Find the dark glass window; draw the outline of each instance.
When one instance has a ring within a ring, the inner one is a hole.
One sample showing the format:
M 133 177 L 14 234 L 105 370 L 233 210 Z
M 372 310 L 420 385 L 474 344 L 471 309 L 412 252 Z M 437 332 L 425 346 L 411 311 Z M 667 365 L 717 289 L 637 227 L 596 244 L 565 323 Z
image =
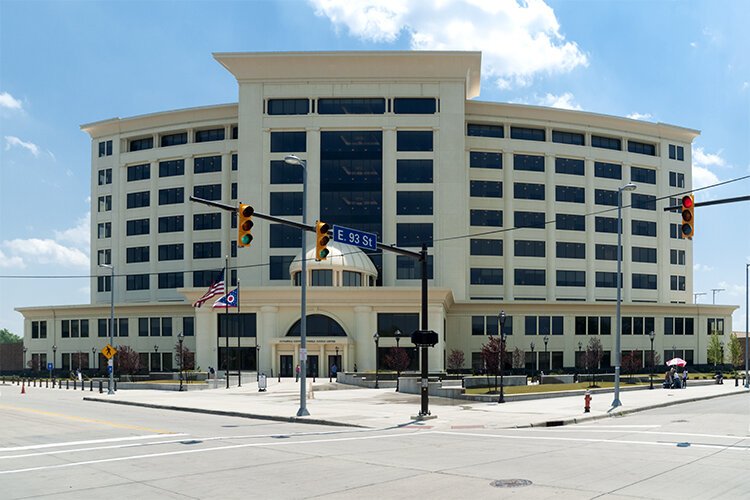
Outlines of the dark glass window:
M 231 139 L 235 140 L 238 139 L 238 126 L 233 126 L 232 128 L 231 135 Z
M 148 207 L 150 204 L 150 191 L 141 191 L 143 192 L 127 193 L 127 207 L 128 209 L 144 207 Z
M 292 165 L 287 163 L 283 160 L 272 160 L 270 164 L 271 184 L 303 184 L 303 168 L 299 165 Z
M 502 169 L 502 154 L 498 152 L 486 152 L 470 151 L 470 168 L 483 168 Z
M 556 214 L 556 229 L 561 230 L 582 231 L 586 231 L 586 223 L 585 216 L 581 215 L 567 214 Z
M 112 183 L 112 171 L 111 167 L 106 169 L 98 170 L 98 185 L 107 185 Z
M 139 247 L 130 247 L 126 248 L 126 263 L 134 263 L 149 262 L 149 246 L 141 246 Z
M 111 225 L 110 221 L 105 223 L 98 223 L 97 226 L 98 235 L 98 239 L 105 239 L 111 237 Z
M 600 244 L 596 244 L 595 249 L 595 256 L 596 260 L 609 260 L 613 261 L 617 260 L 617 245 Z
M 421 262 L 411 257 L 405 256 L 397 256 L 397 279 L 421 279 Z M 433 256 L 428 254 L 427 265 L 427 279 L 434 279 L 433 272 Z
M 318 114 L 324 115 L 355 114 L 385 114 L 385 98 L 320 98 L 318 101 Z
M 126 221 L 126 236 L 142 235 L 149 234 L 149 219 L 138 219 L 134 220 L 130 220 Z
M 516 182 L 514 185 L 514 198 L 518 199 L 541 200 L 545 199 L 545 184 L 523 183 Z
M 405 159 L 399 159 L 397 162 L 397 183 L 433 183 L 433 160 Z
M 656 248 L 638 247 L 632 247 L 632 262 L 657 263 L 657 253 Z
M 196 197 L 214 201 L 221 200 L 222 196 L 222 188 L 221 184 L 214 184 L 210 185 L 200 185 L 194 186 L 194 196 Z
M 622 179 L 622 167 L 620 164 L 616 164 L 603 162 L 595 162 L 595 177 L 615 179 Z
M 269 280 L 281 280 L 288 281 L 290 280 L 289 267 L 295 256 L 269 256 Z
M 127 182 L 150 179 L 150 164 L 145 164 L 135 165 L 127 167 Z
M 184 276 L 182 272 L 168 272 L 164 273 L 158 273 L 158 289 L 171 289 L 180 288 L 184 287 Z
M 478 181 L 472 180 L 470 183 L 470 196 L 473 197 L 502 198 L 502 182 L 496 181 Z
M 405 247 L 421 247 L 422 243 L 426 243 L 428 247 L 432 247 L 433 233 L 433 227 L 432 223 L 397 223 L 397 245 Z
M 411 151 L 433 151 L 433 131 L 409 131 L 399 130 L 397 133 L 397 151 L 402 151 L 406 152 Z
M 221 213 L 213 212 L 215 213 L 197 214 L 193 214 L 193 231 L 216 229 L 221 229 Z
M 301 237 L 302 233 L 300 229 L 294 227 L 281 224 L 270 224 L 270 248 L 300 248 L 301 244 Z
M 656 154 L 656 146 L 653 144 L 644 143 L 631 140 L 628 140 L 628 151 L 634 153 L 642 154 L 646 155 L 655 156 Z
M 435 114 L 437 109 L 436 99 L 434 98 L 394 98 L 394 114 Z
M 618 151 L 622 150 L 621 143 L 621 139 L 592 135 L 591 143 L 592 147 L 603 148 L 605 149 L 618 150 Z
M 433 215 L 433 195 L 432 191 L 397 191 L 397 215 Z
M 472 238 L 470 241 L 470 255 L 497 256 L 503 256 L 503 240 L 487 239 L 476 239 Z
M 545 226 L 545 212 L 537 212 L 515 211 L 514 214 L 514 227 L 519 228 L 538 228 L 543 229 Z
M 472 209 L 470 212 L 470 226 L 480 226 L 503 227 L 503 212 L 500 210 L 488 210 Z
M 470 268 L 470 283 L 473 285 L 503 285 L 503 270 L 496 268 Z
M 535 269 L 515 269 L 514 284 L 517 286 L 545 286 L 546 282 L 546 274 L 545 270 Z
M 680 161 L 684 161 L 684 149 L 682 146 L 678 146 L 671 144 L 669 146 L 669 158 L 674 159 Z
M 655 237 L 657 229 L 656 228 L 656 222 L 652 221 L 632 220 L 632 234 L 637 235 Z
M 546 241 L 514 240 L 514 256 L 519 257 L 519 256 L 530 257 L 546 257 Z
M 179 176 L 184 175 L 184 159 L 175 160 L 163 161 L 159 163 L 159 177 Z
M 605 233 L 612 233 L 617 234 L 618 224 L 618 219 L 609 217 L 598 217 L 598 215 L 595 219 L 595 231 Z
M 672 275 L 670 278 L 670 290 L 677 291 L 684 291 L 686 285 L 685 280 L 685 276 Z
M 302 204 L 303 194 L 300 190 L 299 192 L 274 192 L 270 193 L 270 215 L 302 215 Z
M 232 182 L 234 183 L 231 183 L 231 199 L 236 200 L 238 196 L 237 194 L 238 190 L 238 185 L 236 182 Z
M 396 330 L 400 330 L 402 332 L 412 332 L 419 329 L 419 314 L 415 313 L 377 313 L 377 332 L 382 336 L 393 336 Z
M 492 125 L 476 124 L 469 123 L 467 126 L 467 136 L 485 137 L 502 138 L 504 137 L 504 129 L 502 125 Z
M 632 208 L 636 209 L 649 210 L 653 211 L 656 210 L 656 197 L 653 195 L 640 194 L 636 193 L 631 193 L 631 204 Z
M 680 237 L 680 232 L 679 227 L 681 227 L 677 224 L 670 224 L 670 238 L 675 239 L 681 238 Z
M 217 241 L 218 242 L 199 242 L 193 244 L 193 259 L 217 258 L 221 257 L 221 243 Z
M 562 202 L 585 203 L 585 188 L 581 187 L 567 186 L 556 186 L 556 202 Z
M 220 172 L 222 168 L 221 156 L 210 156 L 208 157 L 202 157 L 194 159 L 194 174 L 216 172 Z
M 532 155 L 514 154 L 514 170 L 544 172 L 545 169 L 544 164 L 544 156 Z
M 160 189 L 158 194 L 159 198 L 159 205 L 175 204 L 184 202 L 184 187 L 174 188 Z
M 345 286 L 358 287 L 362 286 L 362 280 L 363 274 L 358 272 L 344 270 L 342 273 L 342 281 L 341 286 Z
M 311 275 L 310 286 L 332 286 L 332 278 L 333 274 L 332 270 L 319 270 L 313 269 Z
M 162 135 L 160 141 L 161 147 L 166 147 L 170 146 L 186 144 L 187 142 L 187 131 L 178 133 Z
M 231 171 L 237 171 L 238 169 L 238 153 L 237 155 L 236 153 L 231 155 Z
M 595 189 L 595 196 L 594 201 L 596 205 L 618 206 L 618 192 L 616 191 L 600 189 Z
M 267 115 L 303 115 L 309 113 L 309 99 L 305 98 L 297 98 L 295 99 L 269 99 L 267 105 Z
M 298 152 L 306 152 L 306 133 L 303 131 L 299 132 L 271 132 L 271 152 L 287 152 L 291 153 Z
M 556 282 L 557 286 L 572 287 L 585 287 L 586 284 L 585 271 L 561 270 L 556 270 Z
M 545 130 L 541 129 L 522 127 L 511 126 L 510 138 L 515 139 L 537 141 L 545 141 Z
M 112 155 L 112 140 L 108 140 L 110 141 L 103 142 L 99 142 L 98 145 L 98 155 L 99 157 L 108 156 Z
M 674 265 L 685 265 L 685 251 L 681 250 L 671 249 L 670 252 L 670 263 Z
M 648 169 L 639 167 L 632 166 L 631 169 L 631 181 L 652 184 L 656 184 L 656 171 L 652 169 Z
M 160 261 L 183 260 L 184 256 L 184 245 L 180 243 L 181 244 L 171 244 L 159 245 L 158 250 L 158 260 Z
M 184 231 L 184 216 L 179 215 L 177 216 L 173 216 L 159 217 L 158 221 L 159 229 L 159 233 L 180 232 Z
M 585 243 L 561 242 L 556 242 L 556 258 L 586 259 L 586 247 Z
M 595 279 L 595 286 L 598 288 L 617 288 L 617 272 L 596 272 Z
M 149 274 L 137 274 L 135 275 L 126 275 L 126 290 L 130 291 L 137 290 L 149 290 Z
M 195 132 L 195 143 L 214 141 L 220 141 L 225 139 L 225 128 L 217 128 L 215 129 L 201 130 Z
M 653 274 L 646 274 L 632 273 L 632 289 L 646 289 L 657 290 L 657 275 Z
M 552 141 L 556 143 L 571 144 L 584 146 L 584 134 L 578 133 L 552 130 Z
M 585 173 L 585 165 L 584 160 L 556 157 L 555 160 L 555 172 L 561 174 L 578 175 L 583 176 Z
M 208 270 L 204 271 L 193 271 L 193 287 L 206 287 L 210 286 L 218 280 L 222 274 L 222 270 Z
M 684 180 L 685 178 L 684 173 L 680 173 L 671 171 L 669 173 L 669 186 L 674 187 L 684 188 L 685 184 Z
M 144 150 L 153 148 L 153 137 L 147 137 L 149 138 L 133 139 L 129 141 L 129 151 L 133 152 L 134 151 Z

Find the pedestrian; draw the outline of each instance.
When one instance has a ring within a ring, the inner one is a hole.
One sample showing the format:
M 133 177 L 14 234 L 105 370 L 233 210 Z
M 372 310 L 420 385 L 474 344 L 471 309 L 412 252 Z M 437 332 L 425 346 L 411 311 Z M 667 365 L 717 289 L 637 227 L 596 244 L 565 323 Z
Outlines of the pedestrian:
M 685 388 L 686 388 L 687 381 L 688 377 L 688 372 L 687 368 L 685 368 L 682 375 L 682 387 Z
M 675 377 L 676 379 L 676 371 L 673 365 L 670 369 L 669 374 L 669 376 L 671 384 L 671 388 L 674 388 L 676 384 Z
M 357 373 L 357 365 L 355 361 L 354 366 L 354 372 Z
M 337 375 L 337 365 L 334 363 L 331 368 L 331 370 L 332 378 L 336 379 Z
M 301 370 L 299 362 L 296 366 L 295 371 L 295 381 L 296 383 L 299 379 L 301 371 Z

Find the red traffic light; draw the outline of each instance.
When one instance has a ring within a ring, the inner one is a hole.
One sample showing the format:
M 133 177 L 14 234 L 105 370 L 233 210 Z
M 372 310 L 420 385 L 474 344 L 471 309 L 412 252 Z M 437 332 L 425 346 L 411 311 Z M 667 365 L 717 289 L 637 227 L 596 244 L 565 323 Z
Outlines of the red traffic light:
M 682 198 L 682 206 L 686 208 L 690 208 L 693 207 L 694 203 L 693 199 L 691 195 L 687 195 Z

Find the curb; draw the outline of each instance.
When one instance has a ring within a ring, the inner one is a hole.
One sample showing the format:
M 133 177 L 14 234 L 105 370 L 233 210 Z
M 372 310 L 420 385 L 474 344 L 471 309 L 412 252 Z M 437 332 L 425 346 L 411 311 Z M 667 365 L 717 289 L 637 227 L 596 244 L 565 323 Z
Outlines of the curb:
M 322 425 L 338 427 L 346 427 L 367 429 L 368 427 L 359 425 L 321 419 L 312 419 L 294 416 L 290 417 L 245 413 L 241 412 L 184 407 L 127 401 L 110 400 L 92 397 L 84 397 L 83 400 L 87 401 L 139 407 L 157 409 L 225 416 L 283 422 Z

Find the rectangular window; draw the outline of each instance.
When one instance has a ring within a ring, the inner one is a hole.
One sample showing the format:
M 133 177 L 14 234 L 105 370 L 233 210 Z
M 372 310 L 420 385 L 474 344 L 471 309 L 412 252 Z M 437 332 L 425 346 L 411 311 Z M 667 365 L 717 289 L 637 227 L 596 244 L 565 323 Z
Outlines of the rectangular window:
M 369 114 L 385 114 L 385 98 L 320 98 L 318 101 L 318 114 L 323 115 Z
M 596 272 L 595 279 L 595 286 L 598 288 L 617 288 L 617 272 Z
M 159 162 L 159 177 L 181 176 L 184 175 L 184 159 L 180 159 L 176 160 L 172 160 L 164 161 Z
M 221 243 L 217 241 L 218 242 L 205 242 L 193 243 L 193 258 L 196 259 L 217 258 L 221 258 Z
M 498 152 L 489 152 L 471 151 L 470 153 L 469 164 L 470 168 L 479 168 L 502 169 L 502 154 Z
M 126 290 L 130 291 L 141 290 L 149 290 L 149 274 L 137 274 L 135 275 L 126 275 Z
M 433 151 L 433 131 L 409 131 L 399 130 L 397 133 L 397 151 L 409 152 L 410 151 L 422 152 Z
M 212 184 L 210 185 L 198 185 L 194 186 L 194 196 L 196 197 L 214 201 L 220 201 L 222 197 L 222 184 Z
M 150 228 L 149 219 L 137 219 L 126 221 L 126 236 L 144 235 L 150 233 Z
M 160 189 L 158 195 L 159 199 L 158 201 L 159 205 L 163 205 L 184 203 L 184 189 L 185 188 L 181 187 L 174 188 Z
M 515 211 L 514 214 L 514 227 L 519 228 L 535 228 L 544 229 L 545 225 L 545 212 L 537 212 Z
M 110 265 L 111 263 L 111 249 L 101 249 L 103 250 L 98 250 L 97 255 L 97 263 L 98 265 L 105 264 Z
M 514 243 L 514 256 L 519 257 L 540 257 L 544 258 L 546 254 L 545 246 L 547 242 L 543 241 L 515 240 Z
M 270 224 L 270 239 L 269 244 L 270 248 L 300 248 L 301 243 L 302 231 L 298 228 L 281 224 Z
M 238 169 L 238 154 L 235 153 L 231 155 L 231 171 L 237 171 Z
M 602 162 L 595 162 L 595 177 L 614 179 L 622 179 L 622 166 L 619 164 L 608 163 Z
M 675 265 L 685 265 L 685 252 L 686 251 L 682 250 L 670 249 L 670 264 Z
M 397 245 L 405 247 L 421 247 L 422 243 L 426 243 L 429 248 L 433 245 L 433 223 L 397 223 Z
M 393 98 L 394 114 L 435 114 L 437 109 L 436 98 Z
M 559 143 L 577 145 L 584 146 L 584 134 L 578 133 L 552 130 L 552 142 Z
M 130 247 L 126 248 L 126 263 L 132 263 L 149 262 L 149 246 L 141 246 L 139 247 Z
M 503 285 L 503 270 L 496 268 L 470 268 L 470 283 L 473 285 Z
M 514 284 L 517 286 L 546 286 L 546 271 L 541 269 L 515 269 Z
M 656 197 L 653 195 L 648 195 L 635 193 L 631 193 L 631 204 L 632 208 L 637 209 L 656 211 Z
M 686 284 L 685 280 L 685 276 L 671 275 L 670 278 L 670 290 L 675 291 L 685 291 Z
M 656 170 L 632 166 L 631 169 L 631 181 L 644 183 L 656 185 Z
M 433 215 L 433 191 L 397 191 L 397 215 Z
M 544 163 L 544 156 L 533 155 L 514 154 L 514 170 L 527 171 L 544 172 L 545 168 Z
M 281 280 L 288 281 L 290 280 L 289 267 L 295 256 L 269 256 L 269 280 Z
M 291 153 L 306 152 L 306 133 L 302 131 L 300 132 L 271 132 L 271 152 L 286 152 Z
M 585 231 L 586 226 L 585 221 L 585 216 L 581 215 L 567 214 L 556 214 L 556 230 Z
M 160 334 L 161 319 L 157 317 L 154 317 L 150 318 L 150 336 L 155 337 L 153 336 L 157 337 L 161 335 Z
M 514 185 L 514 198 L 518 199 L 541 200 L 545 200 L 545 184 L 523 183 L 516 182 Z
M 657 275 L 653 274 L 632 273 L 632 289 L 644 289 L 657 290 Z
M 562 174 L 577 175 L 581 176 L 585 175 L 585 165 L 584 160 L 556 157 L 555 160 L 555 173 Z
M 130 209 L 137 208 L 146 207 L 150 206 L 150 191 L 143 191 L 141 192 L 127 193 L 127 208 Z
M 433 160 L 423 160 L 399 159 L 397 162 L 397 183 L 433 183 Z
M 295 98 L 293 99 L 269 99 L 267 103 L 267 115 L 304 115 L 309 113 L 309 99 L 305 98 Z
M 107 195 L 103 196 L 98 196 L 98 212 L 102 212 L 111 211 L 112 207 L 112 199 L 111 195 Z
M 271 184 L 303 184 L 303 166 L 287 164 L 284 160 L 272 160 L 270 163 L 270 174 Z
M 498 198 L 502 198 L 502 182 L 496 181 L 475 181 L 473 179 L 470 183 L 470 196 L 473 197 Z
M 618 192 L 616 191 L 600 189 L 595 189 L 595 204 L 599 205 L 616 206 L 618 205 Z
M 346 271 L 345 269 L 342 273 L 342 286 L 361 287 L 362 285 L 362 273 L 353 271 Z
M 405 256 L 397 256 L 397 279 L 401 280 L 410 279 L 421 279 L 421 262 L 411 257 Z M 433 279 L 433 256 L 429 255 L 427 262 L 427 279 Z
M 173 216 L 159 217 L 158 222 L 158 232 L 161 233 L 180 232 L 184 231 L 184 216 L 179 215 L 177 216 Z
M 147 318 L 139 318 L 138 321 L 138 333 L 139 337 L 147 337 L 149 334 L 149 319 Z
M 568 287 L 585 287 L 586 284 L 585 271 L 563 270 L 556 270 L 557 286 Z
M 487 239 L 472 239 L 470 241 L 470 255 L 485 256 L 503 256 L 503 240 Z
M 656 155 L 656 146 L 653 144 L 638 142 L 639 141 L 628 140 L 628 152 L 647 155 L 654 156 Z
M 504 127 L 501 125 L 494 125 L 476 124 L 469 123 L 467 126 L 467 136 L 483 137 L 502 138 L 504 137 Z
M 193 230 L 196 231 L 204 230 L 221 229 L 221 213 L 215 213 L 199 214 L 193 214 Z
M 605 233 L 612 233 L 617 234 L 618 224 L 618 219 L 609 217 L 595 217 L 595 231 Z
M 184 287 L 184 276 L 182 272 L 169 272 L 165 273 L 158 273 L 158 289 L 173 289 L 180 288 Z
M 187 132 L 179 132 L 181 133 L 166 134 L 161 136 L 160 143 L 162 147 L 166 147 L 178 145 L 187 144 Z
M 106 169 L 100 170 L 98 172 L 98 185 L 107 185 L 112 183 L 112 171 L 111 167 Z
M 148 138 L 133 139 L 129 141 L 129 151 L 134 152 L 132 151 L 137 151 L 149 149 L 153 149 L 153 137 L 146 137 Z
M 604 260 L 617 261 L 617 245 L 599 244 L 595 244 L 595 256 L 596 260 Z
M 214 128 L 216 129 L 200 130 L 195 132 L 195 142 L 198 143 L 202 142 L 219 141 L 223 141 L 225 138 L 225 128 Z
M 669 171 L 669 185 L 672 187 L 685 188 L 685 177 L 684 173 Z
M 707 329 L 708 335 L 724 335 L 724 318 L 707 318 Z
M 636 235 L 654 237 L 656 237 L 656 222 L 652 221 L 632 220 L 632 234 Z
M 299 191 L 297 192 L 274 192 L 270 193 L 270 214 L 279 216 L 288 215 L 302 215 L 302 207 L 303 193 Z
M 167 244 L 158 246 L 158 260 L 161 261 L 184 260 L 184 245 L 181 243 L 178 244 Z
M 511 126 L 511 132 L 510 137 L 514 139 L 536 141 L 542 141 L 542 142 L 546 140 L 545 133 L 545 129 L 540 129 L 524 127 L 519 127 Z
M 557 242 L 556 245 L 556 258 L 582 259 L 586 259 L 586 247 L 585 243 Z
M 111 276 L 98 276 L 97 279 L 97 292 L 111 292 Z
M 656 248 L 638 247 L 632 247 L 632 262 L 657 263 L 657 253 Z
M 581 187 L 567 186 L 556 186 L 556 202 L 585 203 L 585 188 Z
M 472 316 L 471 323 L 471 331 L 473 336 L 485 336 L 485 316 Z
M 622 150 L 621 144 L 621 140 L 616 138 L 607 137 L 592 135 L 591 142 L 591 146 L 599 148 L 615 150 L 619 151 Z
M 221 156 L 216 156 L 202 157 L 198 158 L 194 158 L 194 174 L 216 172 L 220 172 L 222 168 Z
M 470 212 L 470 226 L 478 226 L 503 227 L 503 212 L 500 210 L 486 210 L 472 209 Z
M 98 156 L 100 157 L 107 156 L 111 156 L 112 154 L 112 140 L 108 140 L 110 141 L 103 141 L 98 143 Z
M 312 270 L 311 275 L 310 286 L 332 286 L 332 270 Z

